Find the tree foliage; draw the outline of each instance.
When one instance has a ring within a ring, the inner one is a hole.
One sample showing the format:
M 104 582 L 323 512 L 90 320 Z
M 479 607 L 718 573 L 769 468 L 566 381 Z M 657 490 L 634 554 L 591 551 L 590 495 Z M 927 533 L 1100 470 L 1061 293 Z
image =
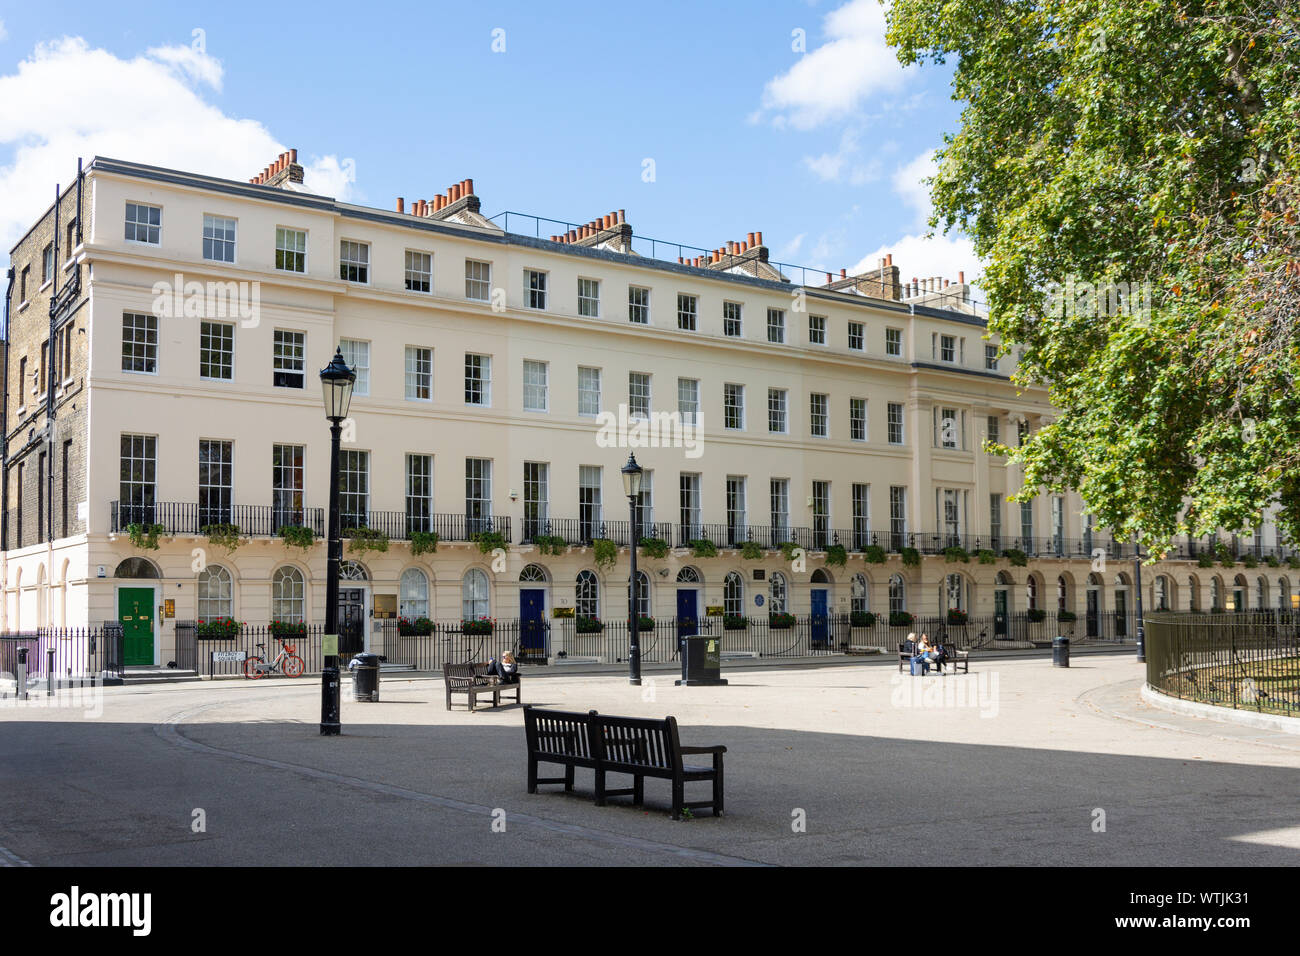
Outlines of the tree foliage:
M 895 0 L 888 13 L 889 39 L 904 64 L 955 59 L 954 98 L 964 104 L 960 129 L 945 138 L 931 185 L 935 211 L 931 227 L 961 228 L 988 265 L 980 283 L 990 303 L 989 327 L 1006 352 L 1023 350 L 1015 381 L 1046 386 L 1059 415 L 1018 448 L 999 448 L 1025 467 L 1026 487 L 1016 498 L 1076 488 L 1100 524 L 1160 555 L 1173 535 L 1253 529 L 1271 507 L 1286 538 L 1300 538 L 1300 404 L 1293 399 L 1300 362 L 1300 227 L 1297 223 L 1300 110 L 1300 26 L 1294 4 L 1275 0 L 1206 2 L 1111 0 Z

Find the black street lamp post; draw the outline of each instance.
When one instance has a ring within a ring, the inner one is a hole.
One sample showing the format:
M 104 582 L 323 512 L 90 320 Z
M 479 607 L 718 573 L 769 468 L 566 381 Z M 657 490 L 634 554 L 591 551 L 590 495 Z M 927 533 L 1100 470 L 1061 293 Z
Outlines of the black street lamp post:
M 1138 662 L 1145 662 L 1145 640 L 1143 614 L 1142 585 L 1141 576 L 1141 555 L 1140 544 L 1135 539 L 1135 556 L 1134 560 L 1135 574 L 1135 588 L 1136 592 L 1135 603 L 1136 627 L 1136 658 Z
M 342 550 L 339 509 L 339 484 L 340 450 L 342 423 L 347 417 L 356 375 L 346 364 L 339 349 L 328 365 L 320 372 L 326 416 L 330 423 L 331 451 L 328 490 L 329 503 L 327 541 L 327 563 L 325 632 L 338 640 L 338 589 Z M 341 734 L 340 711 L 340 673 L 337 653 L 325 659 L 322 674 L 322 703 L 320 735 L 337 735 Z
M 643 470 L 636 462 L 634 454 L 630 454 L 627 464 L 621 469 L 625 492 L 629 500 L 630 514 L 630 570 L 628 596 L 629 645 L 629 684 L 641 685 L 639 637 L 639 612 L 637 596 L 637 549 L 639 541 L 638 528 L 639 499 Z

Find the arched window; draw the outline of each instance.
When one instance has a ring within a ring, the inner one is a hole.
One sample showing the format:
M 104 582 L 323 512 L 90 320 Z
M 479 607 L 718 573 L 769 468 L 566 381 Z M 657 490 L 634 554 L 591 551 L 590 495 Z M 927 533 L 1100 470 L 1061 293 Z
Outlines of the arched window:
M 679 571 L 676 577 L 676 583 L 699 583 L 701 579 L 699 573 L 694 567 L 686 566 Z
M 1187 584 L 1188 590 L 1188 609 L 1197 611 L 1199 598 L 1199 586 L 1195 575 L 1189 576 Z
M 209 565 L 199 573 L 197 583 L 197 618 L 201 621 L 206 621 L 233 616 L 233 591 L 231 575 L 225 568 L 219 565 Z
M 743 580 L 738 572 L 733 571 L 727 574 L 724 580 L 724 613 L 728 615 L 744 615 L 744 589 Z
M 522 569 L 519 578 L 519 583 L 545 583 L 548 579 L 545 570 L 536 564 L 529 564 Z
M 811 583 L 816 583 L 827 584 L 831 583 L 831 579 L 824 569 L 818 568 L 813 571 L 810 578 Z
M 575 616 L 598 619 L 600 614 L 599 601 L 599 580 L 593 571 L 584 569 L 577 574 L 575 582 Z
M 637 611 L 639 615 L 650 616 L 651 612 L 650 583 L 646 571 L 638 570 L 637 577 Z
M 1291 597 L 1289 580 L 1285 577 L 1280 577 L 1278 583 L 1278 601 L 1277 605 L 1280 610 L 1290 610 L 1292 602 Z
M 402 575 L 400 582 L 400 601 L 399 612 L 400 616 L 412 620 L 429 616 L 428 593 L 429 589 L 428 580 L 423 571 L 417 568 L 408 568 Z
M 305 619 L 304 594 L 305 590 L 303 575 L 295 566 L 282 566 L 273 573 L 272 604 L 272 620 L 294 623 L 302 623 Z
M 773 572 L 770 582 L 769 613 L 784 613 L 787 609 L 787 587 L 786 580 L 783 574 L 779 572 Z
M 1257 589 L 1256 602 L 1256 608 L 1260 610 L 1265 610 L 1269 607 L 1268 586 L 1266 579 L 1262 576 L 1257 579 L 1256 591 Z
M 345 560 L 340 563 L 340 568 L 339 572 L 340 580 L 351 581 L 369 581 L 369 576 L 364 566 L 357 562 L 349 560 Z
M 1212 613 L 1220 613 L 1223 609 L 1221 587 L 1219 579 L 1216 577 L 1211 579 L 1211 609 Z
M 489 617 L 489 587 L 487 575 L 480 569 L 472 568 L 465 573 L 462 583 L 462 619 L 471 620 Z
M 960 574 L 953 573 L 946 576 L 945 587 L 945 610 L 951 609 L 956 610 L 965 610 L 964 582 Z
M 895 574 L 889 579 L 889 608 L 891 614 L 902 612 L 907 610 L 905 583 L 901 575 Z
M 1154 603 L 1156 611 L 1166 611 L 1169 609 L 1168 604 L 1168 586 L 1167 577 L 1160 575 L 1156 577 L 1154 584 Z
M 869 610 L 869 596 L 867 582 L 865 576 L 861 574 L 855 574 L 852 579 L 851 586 L 851 611 L 858 612 L 865 612 Z
M 1057 608 L 1058 612 L 1067 611 L 1068 585 L 1063 575 L 1058 577 L 1056 593 L 1057 601 Z
M 1038 610 L 1038 583 L 1035 575 L 1031 575 L 1027 579 L 1026 588 L 1027 610 Z
M 140 557 L 129 557 L 120 562 L 115 569 L 114 577 L 121 578 L 136 578 L 157 579 L 161 577 L 157 568 L 150 560 Z

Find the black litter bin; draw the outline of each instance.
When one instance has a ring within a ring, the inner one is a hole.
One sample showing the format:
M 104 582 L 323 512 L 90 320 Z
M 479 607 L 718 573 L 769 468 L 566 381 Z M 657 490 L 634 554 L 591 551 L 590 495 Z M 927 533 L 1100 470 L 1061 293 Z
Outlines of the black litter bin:
M 1062 667 L 1069 667 L 1070 642 L 1068 637 L 1058 636 L 1054 638 L 1052 646 L 1052 660 L 1053 666 Z
M 679 641 L 682 667 L 682 678 L 674 683 L 678 686 L 700 685 L 713 686 L 727 685 L 727 680 L 720 677 L 720 640 L 716 637 L 705 635 L 686 636 Z
M 368 653 L 361 653 L 353 656 L 349 665 L 353 680 L 353 688 L 354 700 L 375 702 L 379 701 L 379 671 L 380 659 L 379 655 Z

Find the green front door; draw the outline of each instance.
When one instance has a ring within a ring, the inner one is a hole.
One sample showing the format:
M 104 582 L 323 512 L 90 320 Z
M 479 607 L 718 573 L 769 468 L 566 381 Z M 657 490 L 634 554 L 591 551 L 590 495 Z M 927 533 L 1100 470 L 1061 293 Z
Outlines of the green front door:
M 124 664 L 128 666 L 153 665 L 154 659 L 153 607 L 154 588 L 124 588 L 118 590 L 118 615 L 123 628 L 124 650 Z

